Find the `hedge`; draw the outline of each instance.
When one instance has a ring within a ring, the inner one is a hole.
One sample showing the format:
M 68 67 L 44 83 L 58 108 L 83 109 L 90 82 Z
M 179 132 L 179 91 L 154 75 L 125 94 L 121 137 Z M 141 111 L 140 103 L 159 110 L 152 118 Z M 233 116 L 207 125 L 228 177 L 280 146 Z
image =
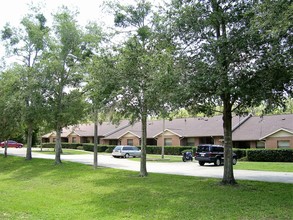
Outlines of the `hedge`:
M 61 144 L 63 149 L 76 149 L 83 144 L 77 143 L 68 143 L 64 142 L 62 143 Z M 55 143 L 42 143 L 41 146 L 43 148 L 53 148 L 55 147 Z
M 249 149 L 251 150 L 247 150 L 247 157 L 248 161 L 269 162 L 293 162 L 293 150 L 291 149 L 271 149 L 253 150 Z
M 111 153 L 112 151 L 116 145 L 100 145 L 99 143 L 98 148 L 98 152 L 107 152 L 110 148 L 111 150 L 112 148 Z M 93 153 L 94 149 L 94 145 L 93 143 L 85 144 L 86 143 L 82 144 L 83 148 L 83 150 L 88 151 L 92 151 Z
M 238 159 L 242 158 L 247 156 L 247 149 L 234 149 L 233 147 L 233 152 L 236 154 Z

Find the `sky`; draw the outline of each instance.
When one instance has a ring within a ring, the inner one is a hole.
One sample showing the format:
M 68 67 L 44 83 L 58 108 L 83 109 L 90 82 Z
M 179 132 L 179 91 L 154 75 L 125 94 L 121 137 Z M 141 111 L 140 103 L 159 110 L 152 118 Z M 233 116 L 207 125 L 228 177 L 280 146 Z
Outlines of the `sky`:
M 56 12 L 59 6 L 65 5 L 73 9 L 78 9 L 79 13 L 78 20 L 81 25 L 85 25 L 89 21 L 106 22 L 111 22 L 108 14 L 102 13 L 101 7 L 104 0 L 50 0 L 46 1 L 38 0 L 9 0 L 5 2 L 6 3 L 1 5 L 0 10 L 0 29 L 8 22 L 13 26 L 18 26 L 20 21 L 29 11 L 29 4 L 31 3 L 35 4 L 41 2 L 45 4 L 44 13 L 48 18 L 52 12 Z M 130 0 L 124 1 L 122 2 L 131 2 Z
M 20 27 L 20 22 L 23 17 L 30 12 L 29 7 L 30 4 L 36 5 L 39 3 L 43 4 L 44 6 L 41 12 L 44 14 L 47 19 L 48 25 L 52 22 L 52 18 L 51 14 L 57 12 L 57 9 L 64 5 L 70 9 L 74 11 L 76 10 L 80 12 L 77 18 L 79 25 L 84 26 L 90 21 L 94 21 L 98 23 L 102 28 L 114 26 L 113 18 L 110 14 L 103 11 L 103 7 L 104 0 L 42 0 L 9 0 L 4 2 L 6 4 L 1 4 L 0 11 L 0 32 L 6 23 L 8 23 L 13 27 Z M 0 42 L 0 58 L 5 56 L 5 50 L 2 44 Z M 123 4 L 132 4 L 135 0 L 122 0 Z M 163 0 L 157 0 L 158 3 Z M 8 61 L 7 56 L 6 59 Z

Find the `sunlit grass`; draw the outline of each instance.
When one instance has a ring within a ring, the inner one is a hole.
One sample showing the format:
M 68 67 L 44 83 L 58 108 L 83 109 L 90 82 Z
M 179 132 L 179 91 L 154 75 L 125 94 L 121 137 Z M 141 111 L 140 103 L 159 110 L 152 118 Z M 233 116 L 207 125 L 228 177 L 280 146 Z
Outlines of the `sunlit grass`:
M 163 159 L 161 155 L 147 154 L 147 161 L 154 162 L 182 162 L 182 156 L 174 155 L 164 155 Z M 139 158 L 128 158 L 131 160 L 138 161 L 141 159 Z
M 63 155 L 71 155 L 86 154 L 90 154 L 93 152 L 84 151 L 80 150 L 68 149 L 62 149 Z M 54 155 L 55 153 L 54 149 L 52 148 L 45 148 L 41 149 L 32 149 L 33 152 L 47 154 Z
M 258 219 L 262 220 L 269 219 L 292 219 L 293 213 L 292 184 L 245 181 L 239 181 L 237 186 L 224 186 L 220 184 L 218 179 L 171 175 L 151 174 L 145 178 L 138 177 L 138 172 L 118 170 L 107 168 L 99 168 L 95 170 L 90 166 L 76 163 L 64 162 L 57 167 L 52 160 L 34 159 L 30 161 L 26 161 L 22 158 L 10 156 L 4 159 L 1 154 L 0 161 L 0 219 L 107 219 L 111 220 L 130 219 L 173 219 Z
M 267 171 L 284 172 L 293 172 L 293 163 L 287 162 L 288 163 L 282 162 L 259 162 L 239 161 L 234 167 L 234 169 L 241 170 L 258 170 Z

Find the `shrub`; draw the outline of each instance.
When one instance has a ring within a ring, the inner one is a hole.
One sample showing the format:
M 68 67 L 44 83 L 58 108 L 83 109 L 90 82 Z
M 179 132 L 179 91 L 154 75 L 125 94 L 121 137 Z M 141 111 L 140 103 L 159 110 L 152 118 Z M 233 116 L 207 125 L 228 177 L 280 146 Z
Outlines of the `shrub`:
M 293 150 L 291 149 L 276 149 L 278 150 L 272 149 L 263 149 L 261 150 L 248 150 L 247 153 L 247 157 L 248 161 L 271 162 L 293 162 Z
M 99 143 L 98 148 L 98 152 L 109 152 L 109 153 L 113 151 L 111 150 L 113 150 L 115 146 L 111 145 L 100 145 Z M 94 144 L 92 143 L 85 144 L 84 142 L 83 146 L 83 150 L 88 151 L 92 151 L 93 153 L 94 149 Z
M 164 149 L 164 154 L 167 155 L 182 155 L 183 151 L 193 151 L 193 153 L 195 152 L 196 148 L 188 146 L 165 146 Z M 147 150 L 146 148 L 147 154 L 161 154 L 162 152 L 162 147 L 160 146 L 147 146 Z
M 42 143 L 41 146 L 43 148 L 54 148 L 55 147 L 55 143 Z
M 63 149 L 76 149 L 83 144 L 77 143 L 72 143 L 62 142 L 61 144 Z M 41 146 L 43 148 L 55 148 L 55 143 L 42 143 Z
M 77 149 L 77 147 L 83 145 L 80 143 L 62 143 L 62 148 L 65 149 Z
M 233 149 L 233 151 L 237 156 L 238 159 L 240 159 L 247 156 L 247 150 L 245 149 Z

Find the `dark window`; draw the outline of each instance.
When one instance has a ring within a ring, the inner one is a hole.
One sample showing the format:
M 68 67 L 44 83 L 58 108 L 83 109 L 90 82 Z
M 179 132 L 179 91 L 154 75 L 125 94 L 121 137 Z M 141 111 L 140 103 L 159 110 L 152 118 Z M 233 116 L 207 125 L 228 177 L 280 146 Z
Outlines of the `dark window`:
M 133 139 L 127 139 L 127 145 L 133 145 Z
M 214 144 L 214 139 L 211 137 L 200 137 L 199 142 L 201 144 Z

